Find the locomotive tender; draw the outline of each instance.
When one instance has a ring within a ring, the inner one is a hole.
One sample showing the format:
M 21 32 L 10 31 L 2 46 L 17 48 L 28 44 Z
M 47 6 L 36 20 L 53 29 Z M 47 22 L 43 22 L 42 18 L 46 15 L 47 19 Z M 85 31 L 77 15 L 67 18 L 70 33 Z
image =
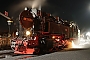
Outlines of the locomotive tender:
M 52 16 L 48 13 L 40 11 L 42 10 L 32 9 L 27 9 L 21 12 L 19 17 L 20 19 L 20 24 L 22 25 L 23 29 L 22 37 L 19 37 L 19 35 L 11 40 L 11 47 L 14 51 L 14 53 L 21 54 L 36 54 L 46 52 L 44 53 L 48 52 L 57 51 L 64 48 L 68 46 L 68 44 L 67 43 L 70 38 L 73 38 L 78 36 L 78 27 L 76 26 L 70 25 L 70 22 L 69 24 L 67 20 L 66 22 L 62 20 L 57 17 Z

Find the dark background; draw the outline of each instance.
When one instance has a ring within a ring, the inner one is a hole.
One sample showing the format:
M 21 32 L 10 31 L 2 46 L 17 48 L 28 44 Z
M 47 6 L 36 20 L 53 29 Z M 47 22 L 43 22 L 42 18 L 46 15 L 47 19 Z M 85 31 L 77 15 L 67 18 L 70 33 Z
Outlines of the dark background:
M 90 1 L 88 0 L 46 0 L 43 4 L 45 5 L 42 5 L 42 10 L 46 12 L 50 13 L 55 16 L 59 16 L 60 18 L 64 20 L 75 21 L 79 27 L 81 31 L 89 30 L 90 26 L 90 8 L 89 10 L 90 6 Z M 29 6 L 28 3 L 25 3 L 30 1 L 31 0 L 0 0 L 0 12 L 4 13 L 4 11 L 8 11 L 9 17 L 12 17 L 16 23 L 18 21 L 15 19 L 18 19 L 20 12 L 23 11 L 23 10 L 25 6 Z M 8 31 L 7 19 L 1 16 L 0 17 L 0 31 Z M 12 25 L 12 30 L 14 30 L 13 26 Z

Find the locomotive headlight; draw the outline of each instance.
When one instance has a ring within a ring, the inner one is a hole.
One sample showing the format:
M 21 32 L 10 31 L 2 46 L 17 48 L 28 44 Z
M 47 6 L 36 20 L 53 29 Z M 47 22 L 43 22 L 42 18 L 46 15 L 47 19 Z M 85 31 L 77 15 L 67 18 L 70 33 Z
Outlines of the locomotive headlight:
M 26 34 L 27 36 L 30 35 L 30 31 L 26 31 Z

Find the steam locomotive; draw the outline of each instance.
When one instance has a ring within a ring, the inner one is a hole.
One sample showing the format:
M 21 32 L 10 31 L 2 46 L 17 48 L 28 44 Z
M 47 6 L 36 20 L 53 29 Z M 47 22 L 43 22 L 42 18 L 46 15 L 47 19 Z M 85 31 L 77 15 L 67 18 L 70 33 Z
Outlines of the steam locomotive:
M 37 9 L 30 9 L 28 8 L 21 12 L 19 17 L 20 19 L 20 21 L 19 21 L 23 29 L 22 28 L 22 32 L 20 31 L 19 35 L 18 33 L 16 37 L 11 40 L 11 47 L 14 51 L 14 53 L 21 54 L 34 54 L 43 53 L 57 51 L 62 49 L 68 46 L 68 41 L 70 41 L 70 38 L 76 38 L 78 35 L 78 26 L 74 24 L 73 23 L 73 22 L 64 21 L 64 20 L 58 18 L 60 17 L 55 17 L 50 14 Z

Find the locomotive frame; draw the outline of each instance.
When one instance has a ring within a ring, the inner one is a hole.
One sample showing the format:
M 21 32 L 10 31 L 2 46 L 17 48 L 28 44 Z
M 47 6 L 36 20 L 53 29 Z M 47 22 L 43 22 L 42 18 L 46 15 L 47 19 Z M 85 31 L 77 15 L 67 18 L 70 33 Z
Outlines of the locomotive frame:
M 16 37 L 11 40 L 11 47 L 14 51 L 14 53 L 21 54 L 34 54 L 43 53 L 57 51 L 62 49 L 68 46 L 68 41 L 71 41 L 68 39 L 72 38 L 76 38 L 78 35 L 78 26 L 76 25 L 70 25 L 70 24 L 67 20 L 66 22 L 56 17 L 55 19 L 55 17 L 50 15 L 50 14 L 44 12 L 40 12 L 42 11 L 36 9 L 37 12 L 32 12 L 33 9 L 27 9 L 29 10 L 25 10 L 21 12 L 20 17 L 20 22 L 23 28 L 24 28 L 22 37 Z

